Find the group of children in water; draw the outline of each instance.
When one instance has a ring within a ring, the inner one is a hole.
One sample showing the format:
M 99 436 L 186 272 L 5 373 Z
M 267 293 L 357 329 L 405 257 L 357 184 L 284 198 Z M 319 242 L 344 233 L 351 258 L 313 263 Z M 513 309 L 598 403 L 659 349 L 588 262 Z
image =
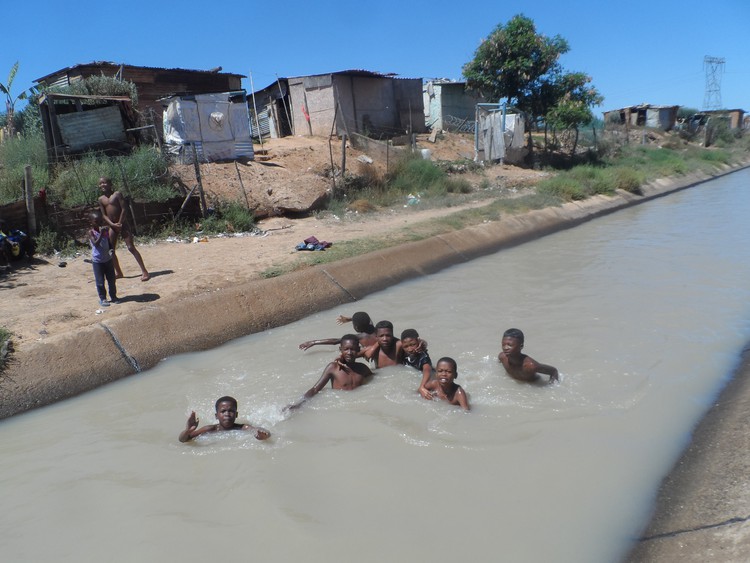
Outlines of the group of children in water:
M 389 321 L 381 321 L 373 326 L 370 316 L 364 312 L 358 312 L 351 317 L 339 316 L 336 321 L 340 324 L 351 322 L 357 334 L 347 334 L 339 339 L 335 338 L 307 341 L 298 346 L 302 351 L 317 345 L 339 345 L 340 355 L 327 365 L 318 381 L 300 399 L 284 408 L 284 412 L 294 410 L 319 392 L 330 382 L 333 389 L 352 390 L 367 382 L 372 375 L 370 367 L 357 361 L 360 356 L 373 363 L 375 368 L 406 364 L 422 373 L 418 391 L 423 398 L 431 400 L 436 398 L 469 411 L 468 396 L 461 386 L 455 383 L 458 373 L 456 360 L 449 357 L 441 357 L 434 366 L 427 352 L 427 344 L 413 328 L 402 332 L 400 340 L 394 336 L 393 324 Z M 498 359 L 510 376 L 519 381 L 531 383 L 541 381 L 541 375 L 548 375 L 550 383 L 560 380 L 556 367 L 540 363 L 522 353 L 524 338 L 522 331 L 512 328 L 504 332 Z M 228 430 L 253 430 L 258 441 L 270 437 L 269 431 L 246 424 L 236 423 L 237 413 L 237 401 L 231 397 L 223 397 L 216 401 L 216 418 L 218 423 L 198 428 L 198 420 L 193 411 L 189 417 L 185 428 L 178 437 L 181 442 L 186 442 L 204 433 Z

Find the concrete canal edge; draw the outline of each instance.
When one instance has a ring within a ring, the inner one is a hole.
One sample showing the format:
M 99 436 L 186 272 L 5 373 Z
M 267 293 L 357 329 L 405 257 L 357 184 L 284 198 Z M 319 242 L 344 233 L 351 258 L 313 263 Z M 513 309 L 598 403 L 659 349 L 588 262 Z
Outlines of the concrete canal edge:
M 191 299 L 172 302 L 39 343 L 19 354 L 0 380 L 0 419 L 65 399 L 150 368 L 164 358 L 181 353 L 211 349 L 235 338 L 291 323 L 319 311 L 354 302 L 367 295 L 405 280 L 423 276 L 573 226 L 603 215 L 685 189 L 750 166 L 748 162 L 713 175 L 693 175 L 656 181 L 644 187 L 642 196 L 621 192 L 611 197 L 602 196 L 514 216 L 502 216 L 502 220 L 266 280 L 258 280 Z M 750 433 L 746 432 L 746 413 L 750 411 L 750 349 L 744 352 L 742 365 L 694 433 L 690 445 L 661 485 L 652 520 L 626 561 L 750 561 L 750 485 L 745 479 L 750 473 Z
M 738 368 L 708 412 L 695 429 L 690 444 L 660 486 L 652 519 L 625 560 L 629 563 L 654 562 L 704 563 L 708 561 L 741 562 L 750 560 L 750 448 L 750 434 L 747 430 L 747 414 L 750 410 L 750 342 L 744 351 Z
M 712 175 L 696 174 L 655 181 L 643 187 L 643 196 L 622 191 L 613 196 L 596 196 L 586 200 L 515 215 L 503 215 L 500 220 L 410 243 L 264 280 L 255 280 L 185 300 L 176 300 L 37 343 L 19 353 L 5 370 L 0 381 L 0 419 L 69 398 L 108 383 L 153 367 L 164 358 L 183 353 L 210 349 L 236 338 L 287 324 L 326 309 L 355 302 L 367 295 L 407 280 L 434 273 L 449 266 L 466 262 L 637 204 L 684 189 L 750 166 L 750 161 Z

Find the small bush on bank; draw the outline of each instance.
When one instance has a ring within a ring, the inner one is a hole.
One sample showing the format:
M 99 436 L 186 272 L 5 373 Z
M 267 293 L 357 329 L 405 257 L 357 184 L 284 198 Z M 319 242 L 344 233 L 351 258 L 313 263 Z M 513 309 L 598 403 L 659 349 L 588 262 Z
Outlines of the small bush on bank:
M 220 202 L 211 215 L 200 222 L 201 230 L 207 233 L 246 232 L 252 230 L 255 224 L 254 214 L 238 202 Z
M 23 199 L 24 170 L 26 165 L 31 165 L 32 180 L 35 191 L 49 184 L 46 149 L 43 136 L 35 135 L 29 137 L 11 138 L 0 144 L 0 195 L 0 205 Z

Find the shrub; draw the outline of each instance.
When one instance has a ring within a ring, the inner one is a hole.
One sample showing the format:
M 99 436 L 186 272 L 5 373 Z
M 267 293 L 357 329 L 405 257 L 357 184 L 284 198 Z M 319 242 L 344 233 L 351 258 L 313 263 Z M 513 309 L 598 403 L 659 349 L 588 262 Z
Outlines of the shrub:
M 13 138 L 0 144 L 0 189 L 0 204 L 9 203 L 23 198 L 24 169 L 26 165 L 31 165 L 32 180 L 35 191 L 48 185 L 49 179 L 46 150 L 44 137 L 37 135 L 27 137 Z
M 242 232 L 251 231 L 255 224 L 254 216 L 252 212 L 237 202 L 221 202 L 210 216 L 202 220 L 200 226 L 203 231 L 209 233 Z

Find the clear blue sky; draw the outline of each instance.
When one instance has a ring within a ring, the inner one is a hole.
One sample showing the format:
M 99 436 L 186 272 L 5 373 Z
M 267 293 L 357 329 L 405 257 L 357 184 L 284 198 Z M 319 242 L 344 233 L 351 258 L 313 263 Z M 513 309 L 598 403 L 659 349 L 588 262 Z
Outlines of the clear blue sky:
M 134 0 L 123 2 L 40 0 L 28 3 L 5 0 L 2 48 L 0 52 L 0 81 L 5 84 L 11 65 L 18 59 L 20 67 L 12 88 L 14 95 L 34 84 L 33 80 L 68 66 L 99 60 L 155 67 L 201 69 L 223 66 L 224 71 L 251 76 L 256 90 L 268 85 L 278 77 L 298 76 L 350 69 L 363 69 L 413 78 L 443 77 L 461 80 L 462 65 L 471 59 L 482 38 L 520 12 L 534 20 L 539 34 L 564 36 L 572 49 L 560 60 L 567 70 L 587 72 L 606 100 L 595 112 L 641 103 L 703 107 L 706 82 L 703 60 L 706 54 L 727 59 L 721 79 L 722 106 L 750 110 L 750 0 L 632 0 L 624 3 L 593 0 L 458 1 L 386 0 L 367 2 L 336 0 L 269 2 L 212 2 L 192 0 L 173 2 Z M 242 84 L 248 91 L 252 90 L 249 77 Z

